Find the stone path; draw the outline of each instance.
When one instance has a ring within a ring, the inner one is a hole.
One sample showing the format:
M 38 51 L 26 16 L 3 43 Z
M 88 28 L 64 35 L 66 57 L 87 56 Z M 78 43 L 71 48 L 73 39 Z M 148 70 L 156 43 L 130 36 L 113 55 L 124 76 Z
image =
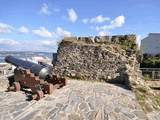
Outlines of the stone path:
M 26 96 L 24 92 L 8 92 L 0 91 L 0 120 L 147 120 L 146 116 L 137 102 L 133 93 L 130 91 L 114 85 L 94 82 L 95 83 L 74 80 L 70 80 L 66 86 L 61 89 L 56 90 L 52 95 L 47 95 L 42 99 L 38 101 L 32 100 L 34 101 L 26 101 Z

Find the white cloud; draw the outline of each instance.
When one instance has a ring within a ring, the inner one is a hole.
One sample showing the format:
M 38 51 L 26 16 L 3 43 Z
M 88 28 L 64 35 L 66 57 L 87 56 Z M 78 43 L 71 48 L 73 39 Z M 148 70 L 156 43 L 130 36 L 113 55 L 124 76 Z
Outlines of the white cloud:
M 57 45 L 58 40 L 54 39 L 56 40 L 44 40 L 40 41 L 40 44 L 47 47 L 48 45 L 48 47 L 52 47 L 56 45 Z
M 11 30 L 15 29 L 10 25 L 4 23 L 0 23 L 0 33 L 9 33 L 13 31 Z
M 58 46 L 58 42 L 64 37 L 68 37 L 71 36 L 71 32 L 68 31 L 63 29 L 64 28 L 58 27 L 54 30 L 56 31 L 49 31 L 44 27 L 40 27 L 39 29 L 31 30 L 32 33 L 40 37 L 40 39 L 30 40 L 22 40 L 22 41 L 10 39 L 6 39 L 0 38 L 0 50 L 11 50 L 18 51 L 31 51 L 29 50 L 36 51 L 49 51 L 56 52 Z M 29 31 L 30 30 L 24 29 L 27 28 L 23 26 L 18 29 L 17 30 L 17 31 L 25 33 Z
M 45 27 L 40 27 L 39 29 L 33 30 L 32 29 L 33 34 L 34 34 L 41 37 L 51 38 L 52 37 L 52 33 L 48 31 Z
M 60 27 L 57 27 L 56 34 L 61 37 L 70 37 L 71 36 L 71 32 L 67 31 Z
M 48 51 L 52 52 L 56 52 L 58 47 L 58 41 L 60 40 L 56 39 L 48 39 L 50 40 L 44 39 L 40 39 L 42 40 L 38 40 L 35 42 L 34 40 L 34 43 L 32 42 L 34 45 L 34 46 L 33 50 L 36 51 L 41 51 L 50 52 Z M 28 42 L 28 44 L 31 44 L 31 42 Z
M 34 51 L 43 51 L 48 52 L 46 51 L 55 52 L 57 51 L 58 43 L 59 39 L 42 39 L 38 40 L 30 41 L 25 41 L 24 47 L 22 49 L 30 50 L 28 49 L 30 48 L 26 47 L 32 44 L 34 47 L 31 49 Z
M 49 31 L 44 27 L 40 27 L 39 29 L 33 30 L 32 29 L 32 33 L 40 37 L 49 38 L 59 39 L 59 38 L 63 37 L 67 37 L 71 36 L 71 32 L 68 31 L 63 29 L 64 28 L 58 27 L 57 26 L 56 30 L 51 32 Z
M 98 36 L 105 36 L 109 34 L 105 31 L 100 31 L 98 34 Z
M 123 16 L 119 16 L 117 17 L 113 20 L 111 21 L 109 25 L 97 26 L 96 29 L 98 31 L 104 31 L 114 29 L 120 27 L 122 27 L 124 25 L 125 21 L 125 17 Z
M 121 27 L 122 27 L 125 22 L 125 17 L 121 15 L 121 16 L 116 17 L 112 22 L 111 20 L 111 24 L 112 28 Z
M 58 40 L 59 39 L 42 39 L 38 40 L 23 40 L 21 43 L 21 47 L 20 45 L 19 50 L 28 51 L 32 50 L 33 51 L 43 51 L 48 52 L 48 51 L 52 52 L 56 52 L 58 45 L 57 46 Z M 35 47 L 29 47 L 27 46 L 32 46 L 31 45 Z
M 27 27 L 23 26 L 21 27 L 17 30 L 21 33 L 29 33 L 29 29 Z
M 0 47 L 1 45 L 0 50 L 4 51 L 3 50 L 19 51 L 39 51 L 52 52 L 56 52 L 58 46 L 57 44 L 59 40 L 57 39 L 58 40 L 52 39 L 48 39 L 32 40 L 25 40 L 21 41 L 9 39 L 6 39 L 0 38 Z
M 74 23 L 74 21 L 75 23 L 78 18 L 78 15 L 77 14 L 73 8 L 69 9 L 68 10 L 68 19 L 72 22 Z
M 103 23 L 111 20 L 110 19 L 109 17 L 104 17 L 103 15 L 99 15 L 93 18 L 89 18 L 91 19 L 87 18 L 83 19 L 82 21 L 84 24 L 89 23 Z
M 51 15 L 51 11 L 49 9 L 48 5 L 45 3 L 43 3 L 42 8 L 41 6 L 40 13 L 41 13 L 45 15 Z
M 110 18 L 108 17 L 104 17 L 101 15 L 100 15 L 96 16 L 96 17 L 91 19 L 90 22 L 93 23 L 102 23 L 110 20 Z
M 0 38 L 0 45 L 8 45 L 9 46 L 21 44 L 17 41 L 12 39 L 6 39 Z

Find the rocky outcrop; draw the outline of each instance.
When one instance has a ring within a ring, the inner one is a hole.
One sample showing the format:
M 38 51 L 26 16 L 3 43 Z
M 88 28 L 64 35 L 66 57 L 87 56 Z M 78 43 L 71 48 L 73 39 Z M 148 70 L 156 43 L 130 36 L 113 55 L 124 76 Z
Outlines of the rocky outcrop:
M 78 79 L 83 79 L 95 81 L 95 80 L 115 83 L 122 83 L 127 84 L 127 86 L 131 88 L 134 85 L 144 84 L 143 83 L 139 76 L 140 75 L 138 71 L 138 64 L 136 55 L 137 53 L 136 36 L 134 35 L 121 35 L 119 36 L 114 36 L 94 37 L 78 37 L 64 38 L 60 44 L 57 53 L 57 57 L 56 61 L 54 65 L 54 73 L 63 76 L 65 76 Z

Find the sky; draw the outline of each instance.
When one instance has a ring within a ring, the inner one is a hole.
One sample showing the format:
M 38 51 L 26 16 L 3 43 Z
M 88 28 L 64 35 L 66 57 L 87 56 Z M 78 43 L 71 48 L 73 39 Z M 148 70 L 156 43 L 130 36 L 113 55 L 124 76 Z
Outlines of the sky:
M 158 33 L 160 26 L 160 0 L 0 0 L 0 51 L 33 51 L 52 52 L 56 52 L 58 44 L 64 37 L 77 36 L 91 36 L 102 35 L 100 36 L 109 35 L 136 34 L 138 43 L 140 43 L 140 40 L 145 37 L 150 33 Z

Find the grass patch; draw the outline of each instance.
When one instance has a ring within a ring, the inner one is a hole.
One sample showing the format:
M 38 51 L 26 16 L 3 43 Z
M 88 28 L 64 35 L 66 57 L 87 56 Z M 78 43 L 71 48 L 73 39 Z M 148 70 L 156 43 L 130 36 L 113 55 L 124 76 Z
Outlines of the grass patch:
M 146 96 L 143 92 L 141 92 L 137 91 L 136 94 L 137 100 L 141 102 L 143 102 L 145 100 Z
M 141 106 L 144 111 L 147 112 L 151 112 L 155 110 L 157 111 L 158 110 L 159 112 L 160 108 L 160 96 L 158 95 L 153 94 L 154 92 L 153 93 L 151 89 L 147 89 L 144 85 L 144 87 L 139 87 L 134 90 L 137 100 Z
M 148 95 L 148 91 L 146 87 L 139 87 L 134 90 L 137 100 L 141 106 L 144 111 L 147 112 L 151 112 L 152 110 L 152 109 L 148 103 L 147 104 Z
M 155 96 L 154 99 L 155 103 L 160 107 L 160 96 Z
M 146 92 L 147 94 L 147 88 L 143 87 L 139 87 L 136 89 L 140 92 L 145 94 Z
M 146 74 L 143 76 L 143 77 L 145 81 L 149 81 L 152 80 L 150 76 Z

